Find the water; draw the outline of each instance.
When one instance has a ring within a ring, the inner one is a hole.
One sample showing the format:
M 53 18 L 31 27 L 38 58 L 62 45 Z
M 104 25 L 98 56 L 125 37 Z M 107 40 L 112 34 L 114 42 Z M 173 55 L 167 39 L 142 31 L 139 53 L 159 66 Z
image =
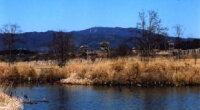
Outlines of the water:
M 23 97 L 25 93 L 29 99 L 35 101 L 48 100 L 48 102 L 40 102 L 36 104 L 24 104 L 24 110 L 200 110 L 200 87 L 177 87 L 153 88 L 131 87 L 132 88 L 126 87 L 105 87 L 83 86 L 77 86 L 67 85 L 63 86 L 59 85 L 44 85 L 40 86 L 19 86 L 15 88 L 15 96 Z

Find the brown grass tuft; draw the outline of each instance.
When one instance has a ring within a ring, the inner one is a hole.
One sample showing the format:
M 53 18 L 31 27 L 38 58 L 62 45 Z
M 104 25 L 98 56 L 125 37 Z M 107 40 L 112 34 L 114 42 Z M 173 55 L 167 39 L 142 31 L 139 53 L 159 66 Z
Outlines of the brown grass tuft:
M 18 100 L 20 99 L 10 97 L 2 92 L 1 90 L 0 92 L 0 110 L 20 110 L 22 107 L 22 103 Z

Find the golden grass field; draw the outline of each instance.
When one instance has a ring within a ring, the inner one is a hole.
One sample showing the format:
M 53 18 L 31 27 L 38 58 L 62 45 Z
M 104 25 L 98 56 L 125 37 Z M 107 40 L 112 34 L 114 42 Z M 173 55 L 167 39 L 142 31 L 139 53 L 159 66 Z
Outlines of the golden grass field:
M 151 61 L 147 62 L 142 62 L 137 58 L 132 58 L 128 57 L 130 58 L 123 58 L 108 60 L 100 62 L 90 63 L 80 63 L 76 64 L 76 63 L 70 65 L 64 68 L 64 73 L 68 73 L 66 75 L 66 79 L 61 80 L 62 83 L 81 84 L 114 84 L 135 85 L 147 86 L 151 85 L 155 86 L 156 85 L 160 86 L 171 85 L 175 86 L 194 85 L 199 85 L 200 83 L 200 62 L 199 62 L 195 65 L 193 60 L 191 59 L 185 60 L 181 60 L 173 61 L 175 60 L 171 58 L 165 59 L 167 58 L 160 58 L 152 59 Z
M 41 65 L 29 64 L 22 62 L 16 63 L 10 67 L 5 63 L 0 63 L 0 81 L 12 81 L 21 83 L 30 81 L 31 82 L 39 82 L 43 83 L 54 82 L 58 82 L 70 84 L 83 84 L 94 85 L 92 84 L 101 85 L 130 85 L 153 86 L 167 86 L 165 85 L 174 86 L 196 85 L 200 85 L 200 63 L 197 59 L 197 64 L 195 65 L 193 59 L 177 60 L 172 59 L 174 58 L 156 58 L 152 59 L 148 62 L 142 62 L 137 58 L 131 57 L 122 58 L 110 59 L 100 61 L 92 63 L 93 62 L 72 62 L 67 64 L 67 66 L 61 68 L 55 65 L 47 65 L 43 64 Z

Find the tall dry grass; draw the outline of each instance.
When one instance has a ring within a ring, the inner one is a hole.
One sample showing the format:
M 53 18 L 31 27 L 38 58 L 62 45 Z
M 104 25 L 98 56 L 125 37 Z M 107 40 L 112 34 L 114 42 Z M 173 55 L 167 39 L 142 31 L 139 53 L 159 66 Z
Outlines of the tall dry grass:
M 48 65 L 39 66 L 37 65 L 28 65 L 24 62 L 18 63 L 10 67 L 5 63 L 0 63 L 0 81 L 4 81 L 25 82 L 53 82 L 60 81 L 61 83 L 80 84 L 88 84 L 111 85 L 118 85 L 116 84 L 125 85 L 130 85 L 149 86 L 154 85 L 162 86 L 169 85 L 173 86 L 194 85 L 200 85 L 200 61 L 195 65 L 193 59 L 183 60 L 176 60 L 175 62 L 173 58 L 155 58 L 148 62 L 142 62 L 137 58 L 128 57 L 124 58 L 111 59 L 95 62 L 94 63 L 90 62 L 75 62 L 67 64 L 67 66 L 61 68 L 57 66 L 53 65 L 52 66 Z
M 0 110 L 20 110 L 21 109 L 23 105 L 22 104 L 19 100 L 19 99 L 11 97 L 7 95 L 1 91 L 0 92 Z
M 63 78 L 65 78 L 63 74 L 62 72 L 61 74 L 61 68 L 60 68 L 56 66 L 47 66 L 43 67 L 35 65 L 26 65 L 26 63 L 25 63 L 19 62 L 21 63 L 17 63 L 11 66 L 9 66 L 5 63 L 0 63 L 0 82 L 14 82 L 15 84 L 18 83 L 27 83 L 25 82 L 34 83 L 49 83 L 53 82 L 58 81 Z
M 9 90 L 12 88 L 12 84 L 8 83 L 1 83 L 0 86 L 0 110 L 21 110 L 23 107 L 22 100 L 18 99 L 14 97 L 10 97 L 12 96 L 12 92 Z
M 100 62 L 90 63 L 85 63 L 71 64 L 64 68 L 66 69 L 65 73 L 67 73 L 67 78 L 60 81 L 63 83 L 80 84 L 109 84 L 113 85 L 117 84 L 134 85 L 139 85 L 143 86 L 156 85 L 160 86 L 171 85 L 179 86 L 186 85 L 199 85 L 200 83 L 200 66 L 199 64 L 195 65 L 194 64 L 193 60 L 183 60 L 173 61 L 175 60 L 171 58 L 165 59 L 167 58 L 158 58 L 148 62 L 142 62 L 138 60 L 140 59 L 128 58 L 120 58 L 118 59 L 108 60 Z

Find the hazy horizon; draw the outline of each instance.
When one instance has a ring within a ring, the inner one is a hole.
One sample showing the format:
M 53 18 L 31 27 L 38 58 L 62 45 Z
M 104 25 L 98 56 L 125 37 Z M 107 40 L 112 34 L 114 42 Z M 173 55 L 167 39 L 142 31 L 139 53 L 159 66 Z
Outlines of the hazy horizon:
M 169 28 L 168 32 L 170 36 L 174 36 L 173 26 L 179 24 L 183 26 L 185 31 L 183 37 L 191 37 L 200 38 L 200 17 L 199 13 L 200 9 L 200 1 L 198 0 L 144 0 L 109 0 L 103 0 L 100 2 L 97 0 L 58 0 L 60 1 L 52 0 L 27 0 L 0 0 L 0 26 L 10 23 L 18 24 L 21 28 L 22 32 L 31 32 L 35 31 L 40 32 L 45 32 L 49 30 L 54 30 L 77 31 L 86 29 L 94 27 L 110 27 L 135 28 L 138 21 L 138 12 L 143 11 L 154 10 L 158 12 L 160 18 L 162 19 L 163 25 Z

